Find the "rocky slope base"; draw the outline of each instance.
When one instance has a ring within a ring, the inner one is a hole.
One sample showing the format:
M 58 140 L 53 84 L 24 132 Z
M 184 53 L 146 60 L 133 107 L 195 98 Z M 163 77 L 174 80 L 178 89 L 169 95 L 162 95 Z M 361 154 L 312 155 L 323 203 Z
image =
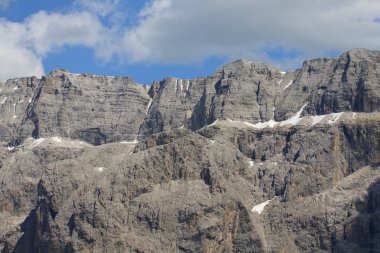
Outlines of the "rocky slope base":
M 135 84 L 131 78 L 71 74 L 63 70 L 56 70 L 46 77 L 13 79 L 0 84 L 0 239 L 0 252 L 283 252 L 376 252 L 380 247 L 380 52 L 356 48 L 335 59 L 317 59 L 304 62 L 301 69 L 285 73 L 268 65 L 240 60 L 224 66 L 211 76 L 189 80 L 167 78 L 148 87 Z

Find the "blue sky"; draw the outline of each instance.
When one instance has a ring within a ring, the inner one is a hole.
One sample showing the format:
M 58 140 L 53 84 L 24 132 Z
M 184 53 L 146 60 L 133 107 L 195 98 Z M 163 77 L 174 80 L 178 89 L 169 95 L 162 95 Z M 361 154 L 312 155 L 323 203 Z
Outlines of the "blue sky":
M 216 69 L 230 61 L 240 58 L 272 64 L 284 70 L 300 67 L 304 60 L 316 57 L 334 57 L 349 49 L 361 47 L 380 50 L 380 0 L 327 0 L 314 3 L 298 0 L 237 0 L 231 1 L 209 0 L 65 0 L 56 1 L 36 0 L 0 0 L 0 56 L 4 65 L 0 69 L 0 80 L 13 77 L 48 74 L 52 69 L 63 68 L 75 73 L 89 73 L 109 75 L 124 75 L 133 77 L 137 82 L 148 84 L 155 80 L 160 80 L 167 76 L 186 78 L 211 75 Z

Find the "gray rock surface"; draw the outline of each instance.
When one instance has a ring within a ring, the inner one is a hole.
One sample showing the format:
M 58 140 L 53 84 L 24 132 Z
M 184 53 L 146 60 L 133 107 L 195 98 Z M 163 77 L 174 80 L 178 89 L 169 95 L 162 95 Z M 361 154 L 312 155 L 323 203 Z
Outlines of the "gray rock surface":
M 28 136 L 38 137 L 59 136 L 83 140 L 96 145 L 105 143 L 137 139 L 139 128 L 145 116 L 150 100 L 145 87 L 134 83 L 132 79 L 127 77 L 118 77 L 98 76 L 83 74 L 71 74 L 64 70 L 54 70 L 51 74 L 39 80 L 35 78 L 26 78 L 11 80 L 2 85 L 1 102 L 6 102 L 0 105 L 0 109 L 4 116 L 1 126 L 5 130 L 0 133 L 0 140 L 8 142 L 20 142 Z
M 131 78 L 71 74 L 62 70 L 53 71 L 48 77 L 15 79 L 0 85 L 0 99 L 8 98 L 0 107 L 1 116 L 0 127 L 0 249 L 1 253 L 14 252 L 333 252 L 376 252 L 380 247 L 380 116 L 378 103 L 380 84 L 378 77 L 379 52 L 357 49 L 344 54 L 338 59 L 318 59 L 305 62 L 302 69 L 282 73 L 274 67 L 240 60 L 224 66 L 212 76 L 188 80 L 168 78 L 147 88 L 134 84 Z M 14 118 L 13 102 L 18 104 Z M 31 103 L 18 102 L 29 98 Z

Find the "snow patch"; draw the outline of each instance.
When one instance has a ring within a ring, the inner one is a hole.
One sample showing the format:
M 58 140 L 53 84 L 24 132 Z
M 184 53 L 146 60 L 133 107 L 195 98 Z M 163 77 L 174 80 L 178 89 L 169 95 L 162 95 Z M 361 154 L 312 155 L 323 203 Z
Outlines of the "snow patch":
M 138 143 L 138 140 L 136 139 L 132 141 L 124 141 L 118 142 L 121 144 L 133 144 L 134 145 Z
M 14 112 L 13 118 L 17 118 L 16 112 L 16 108 L 17 104 L 18 103 L 13 104 Z
M 287 73 L 283 71 L 279 72 L 283 75 L 285 75 Z
M 255 213 L 261 214 L 267 204 L 271 202 L 269 201 L 271 201 L 275 198 L 268 200 L 264 202 L 254 206 L 251 210 L 253 212 L 257 212 Z
M 1 102 L 0 104 L 4 104 L 6 102 L 7 98 L 6 96 Z
M 318 116 L 314 116 L 310 117 L 312 118 L 312 126 L 316 125 L 317 124 L 321 121 L 323 120 L 323 118 L 327 115 L 316 115 Z
M 30 144 L 29 148 L 33 148 L 38 146 L 39 145 L 46 140 L 44 139 L 46 138 L 38 138 L 40 139 L 35 139 L 31 145 Z
M 241 121 L 235 121 L 228 118 L 227 117 L 227 121 L 231 123 L 239 123 Z
M 60 137 L 52 137 L 52 139 L 54 142 L 61 143 L 62 141 Z
M 217 124 L 219 120 L 216 120 L 211 124 L 208 126 L 213 126 Z
M 279 85 L 282 83 L 283 79 L 282 79 L 278 82 L 276 83 Z
M 339 112 L 341 113 L 333 113 L 331 119 L 328 120 L 329 125 L 330 124 L 332 124 L 336 123 L 343 114 L 343 112 Z
M 151 98 L 147 106 L 146 112 L 147 114 L 152 103 L 153 99 Z
M 107 168 L 103 167 L 98 167 L 93 169 L 98 172 L 102 172 Z
M 293 82 L 293 80 L 292 80 L 282 89 L 284 90 L 288 88 Z
M 19 89 L 18 86 L 15 86 L 13 89 L 14 91 Z
M 255 162 L 251 160 L 250 162 L 249 160 L 250 167 L 253 167 L 254 163 Z
M 301 116 L 302 112 L 307 105 L 309 103 L 305 103 L 307 104 L 304 104 L 298 112 L 292 117 L 286 120 L 281 122 L 280 125 L 280 126 L 289 125 L 287 124 L 295 125 L 299 123 L 302 119 L 300 116 Z
M 352 115 L 352 119 L 356 119 L 357 113 L 353 113 Z
M 179 79 L 180 85 L 181 95 L 183 92 L 183 82 L 184 81 L 180 80 Z
M 273 120 L 271 120 L 264 122 L 259 122 L 255 124 L 247 123 L 249 122 L 245 122 L 243 123 L 247 125 L 248 126 L 253 126 L 255 128 L 262 129 L 267 127 L 272 128 L 278 124 L 278 122 L 277 122 L 272 119 Z
M 15 149 L 15 147 L 13 146 L 11 147 L 9 146 L 7 147 L 8 151 L 11 151 Z

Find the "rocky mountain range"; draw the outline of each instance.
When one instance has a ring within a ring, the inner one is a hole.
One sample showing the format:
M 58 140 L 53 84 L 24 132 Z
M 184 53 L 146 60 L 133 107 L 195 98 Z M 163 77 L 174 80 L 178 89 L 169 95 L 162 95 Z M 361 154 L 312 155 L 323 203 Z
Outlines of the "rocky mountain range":
M 73 74 L 65 70 L 54 70 L 47 76 L 12 79 L 0 83 L 0 248 L 1 253 L 16 252 L 241 252 L 302 252 L 367 253 L 380 252 L 380 52 L 355 48 L 335 59 L 317 59 L 305 61 L 301 69 L 285 72 L 265 64 L 239 60 L 223 66 L 211 76 L 187 80 L 170 77 L 149 86 L 139 85 L 131 78 Z

